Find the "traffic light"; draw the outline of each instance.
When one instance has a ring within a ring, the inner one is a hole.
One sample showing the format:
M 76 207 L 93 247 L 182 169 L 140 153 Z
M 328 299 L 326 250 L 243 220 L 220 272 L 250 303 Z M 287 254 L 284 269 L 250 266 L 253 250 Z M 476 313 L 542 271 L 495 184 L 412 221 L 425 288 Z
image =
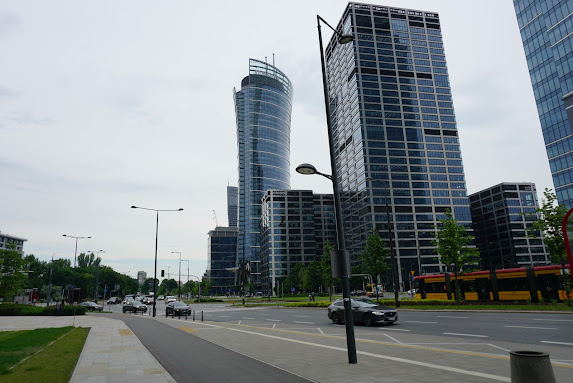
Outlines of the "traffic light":
M 162 271 L 161 269 L 161 277 L 164 277 L 164 273 L 165 274 L 163 269 Z

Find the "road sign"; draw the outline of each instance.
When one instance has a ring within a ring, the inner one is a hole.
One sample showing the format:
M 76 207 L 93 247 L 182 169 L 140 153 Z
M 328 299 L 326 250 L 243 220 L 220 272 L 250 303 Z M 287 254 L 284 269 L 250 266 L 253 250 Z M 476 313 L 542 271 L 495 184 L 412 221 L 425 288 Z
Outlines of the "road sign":
M 412 270 L 410 272 L 413 277 L 415 273 L 415 272 L 416 271 Z
M 107 293 L 107 289 L 104 289 L 104 293 Z

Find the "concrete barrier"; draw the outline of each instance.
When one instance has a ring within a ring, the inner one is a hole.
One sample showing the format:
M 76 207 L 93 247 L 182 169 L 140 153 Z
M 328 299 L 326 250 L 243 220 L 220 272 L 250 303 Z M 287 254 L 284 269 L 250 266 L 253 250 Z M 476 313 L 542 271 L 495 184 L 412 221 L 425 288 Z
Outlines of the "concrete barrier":
M 511 383 L 537 383 L 541 382 L 546 383 L 556 383 L 549 356 L 549 354 L 544 352 L 530 351 L 510 351 Z

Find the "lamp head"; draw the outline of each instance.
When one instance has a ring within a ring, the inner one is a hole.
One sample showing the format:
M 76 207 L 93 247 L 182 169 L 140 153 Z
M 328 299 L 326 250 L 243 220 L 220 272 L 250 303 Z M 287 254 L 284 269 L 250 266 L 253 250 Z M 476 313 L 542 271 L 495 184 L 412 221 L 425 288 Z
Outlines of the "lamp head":
M 296 171 L 301 174 L 307 175 L 316 174 L 318 173 L 317 169 L 311 164 L 308 163 L 304 163 L 297 166 Z
M 346 44 L 352 42 L 354 39 L 355 38 L 351 35 L 343 35 L 339 34 L 338 40 L 339 44 Z
M 134 206 L 131 206 L 131 208 L 135 208 L 134 209 L 138 207 Z

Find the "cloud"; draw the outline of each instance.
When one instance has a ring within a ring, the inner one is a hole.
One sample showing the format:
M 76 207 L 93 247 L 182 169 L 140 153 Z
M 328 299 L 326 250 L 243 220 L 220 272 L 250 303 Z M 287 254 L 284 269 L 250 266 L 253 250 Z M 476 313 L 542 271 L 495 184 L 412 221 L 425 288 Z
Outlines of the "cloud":
M 0 39 L 8 37 L 15 33 L 15 30 L 19 28 L 22 23 L 20 17 L 17 13 L 8 11 L 0 11 Z

